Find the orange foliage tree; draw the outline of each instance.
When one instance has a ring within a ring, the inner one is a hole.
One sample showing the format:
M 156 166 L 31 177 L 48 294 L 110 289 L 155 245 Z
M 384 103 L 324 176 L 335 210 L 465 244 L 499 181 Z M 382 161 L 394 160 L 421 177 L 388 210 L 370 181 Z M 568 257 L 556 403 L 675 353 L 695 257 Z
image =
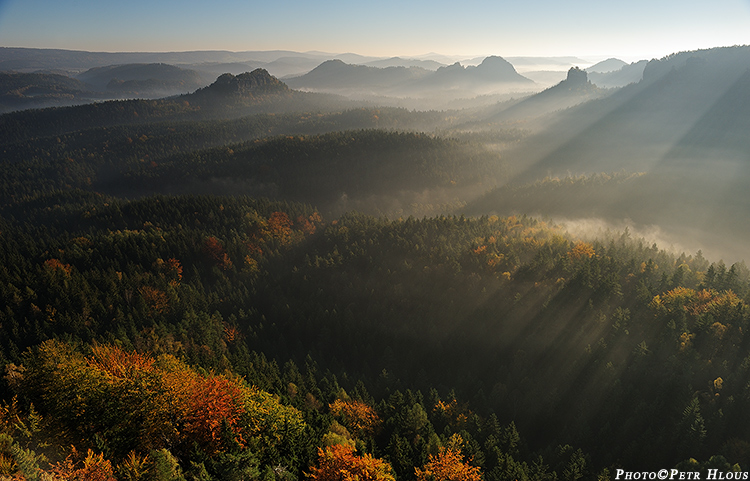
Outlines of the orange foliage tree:
M 54 465 L 46 475 L 41 478 L 43 479 L 65 481 L 116 481 L 112 466 L 109 460 L 104 459 L 103 454 L 96 454 L 89 448 L 86 457 L 79 461 L 74 461 L 74 458 L 81 458 L 74 448 L 73 453 L 63 461 Z
M 179 285 L 182 279 L 183 268 L 179 260 L 175 258 L 170 258 L 166 261 L 160 258 L 156 260 L 155 265 L 157 269 L 168 281 L 171 286 L 175 287 Z
M 380 425 L 381 421 L 376 412 L 373 408 L 363 402 L 352 400 L 344 400 L 338 399 L 329 405 L 330 413 L 339 418 L 355 437 L 362 435 L 371 435 L 375 433 Z
M 353 447 L 347 444 L 336 444 L 323 449 L 318 447 L 318 467 L 312 467 L 309 477 L 318 481 L 396 481 L 390 464 L 369 454 L 362 456 L 357 456 Z
M 60 271 L 69 276 L 71 273 L 72 267 L 68 264 L 63 264 L 60 260 L 52 258 L 44 262 L 44 267 L 51 272 Z
M 418 481 L 481 481 L 481 472 L 479 468 L 471 465 L 463 459 L 463 455 L 457 449 L 441 447 L 437 455 L 429 455 L 428 462 L 424 465 L 423 469 L 415 468 L 415 475 Z
M 166 312 L 169 306 L 169 301 L 165 292 L 159 289 L 149 286 L 141 286 L 139 291 L 151 314 L 158 314 Z
M 221 450 L 221 429 L 224 424 L 229 427 L 235 436 L 236 441 L 243 445 L 244 441 L 239 431 L 239 424 L 243 411 L 245 394 L 242 386 L 237 382 L 222 376 L 196 377 L 189 394 L 187 414 L 185 427 L 182 434 L 188 438 L 196 441 L 211 455 Z
M 282 212 L 273 212 L 268 220 L 268 226 L 270 235 L 282 244 L 286 244 L 290 242 L 292 233 L 292 223 L 287 214 Z
M 317 228 L 317 224 L 319 224 L 322 222 L 322 218 L 318 212 L 314 212 L 313 214 L 307 217 L 301 216 L 297 217 L 297 223 L 298 227 L 303 233 L 307 235 L 311 235 L 315 233 Z
M 209 236 L 204 242 L 204 251 L 210 259 L 216 263 L 221 269 L 226 270 L 230 269 L 232 266 L 232 262 L 225 250 L 220 240 L 213 236 Z

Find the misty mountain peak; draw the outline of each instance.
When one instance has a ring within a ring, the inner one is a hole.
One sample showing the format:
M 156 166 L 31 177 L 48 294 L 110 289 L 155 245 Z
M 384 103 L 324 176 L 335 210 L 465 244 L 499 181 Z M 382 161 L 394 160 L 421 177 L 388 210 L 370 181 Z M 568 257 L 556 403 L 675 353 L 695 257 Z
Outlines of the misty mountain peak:
M 487 80 L 495 81 L 516 82 L 530 82 L 530 80 L 518 74 L 513 65 L 502 57 L 498 56 L 489 56 L 484 59 L 480 65 L 470 68 L 480 77 Z
M 481 64 L 476 67 L 479 70 L 500 74 L 517 73 L 515 69 L 512 64 L 503 58 L 498 56 L 489 56 L 484 59 Z
M 332 60 L 327 60 L 323 62 L 317 67 L 315 68 L 329 68 L 335 66 L 347 66 L 348 64 L 343 61 L 339 59 L 330 59 Z
M 627 65 L 627 63 L 619 59 L 615 58 L 609 58 L 599 62 L 587 68 L 586 71 L 590 73 L 604 73 L 616 71 Z

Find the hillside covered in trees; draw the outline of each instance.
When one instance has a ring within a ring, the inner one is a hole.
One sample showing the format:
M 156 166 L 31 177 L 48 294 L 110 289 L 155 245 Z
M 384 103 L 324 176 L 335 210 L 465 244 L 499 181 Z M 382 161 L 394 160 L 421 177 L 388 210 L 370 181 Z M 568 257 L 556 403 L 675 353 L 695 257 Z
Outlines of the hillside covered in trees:
M 737 206 L 736 214 L 713 219 L 714 234 L 732 240 L 743 231 L 746 198 L 735 189 L 732 203 L 712 191 L 699 196 L 704 208 L 681 213 L 679 179 L 716 186 L 706 163 L 675 180 L 668 173 L 728 146 L 734 162 L 745 152 L 743 140 L 730 129 L 722 142 L 715 126 L 740 114 L 720 107 L 744 96 L 744 75 L 695 123 L 692 136 L 674 144 L 657 169 L 634 172 L 627 163 L 605 175 L 569 159 L 592 138 L 564 122 L 610 108 L 609 122 L 639 116 L 663 74 L 689 92 L 710 74 L 704 68 L 743 52 L 721 50 L 703 63 L 687 62 L 682 70 L 649 63 L 649 83 L 611 93 L 592 86 L 577 69 L 561 85 L 524 101 L 451 111 L 418 111 L 362 105 L 293 90 L 263 71 L 223 76 L 209 87 L 171 99 L 118 101 L 4 114 L 0 125 L 0 479 L 163 480 L 553 480 L 608 479 L 618 470 L 750 470 L 750 310 L 750 269 L 739 259 L 728 262 L 703 252 L 742 252 L 716 244 L 682 253 L 624 228 L 590 235 L 565 228 L 560 219 L 633 219 L 636 226 L 662 226 L 667 232 L 687 232 L 714 207 Z M 556 160 L 584 171 L 566 176 L 537 175 Z M 660 113 L 665 119 L 689 108 L 676 101 L 677 111 Z

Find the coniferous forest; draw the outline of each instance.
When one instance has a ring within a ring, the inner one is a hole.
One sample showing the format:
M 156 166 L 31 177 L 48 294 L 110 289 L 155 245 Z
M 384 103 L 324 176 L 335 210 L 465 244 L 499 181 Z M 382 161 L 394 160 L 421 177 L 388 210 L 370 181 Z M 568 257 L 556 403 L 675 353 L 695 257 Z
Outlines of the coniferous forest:
M 709 165 L 691 170 L 677 147 L 663 156 L 659 167 L 645 170 L 644 156 L 603 172 L 601 163 L 580 170 L 587 131 L 570 123 L 597 111 L 634 116 L 661 82 L 688 86 L 695 69 L 719 66 L 726 56 L 750 54 L 745 50 L 705 52 L 703 65 L 676 56 L 657 61 L 643 80 L 576 107 L 552 108 L 532 119 L 519 101 L 450 110 L 417 110 L 377 106 L 330 95 L 296 91 L 262 71 L 226 77 L 191 94 L 158 100 L 123 100 L 5 113 L 0 123 L 0 479 L 55 480 L 547 480 L 612 479 L 616 470 L 750 470 L 750 271 L 739 256 L 745 245 L 712 244 L 690 252 L 658 243 L 634 228 L 602 228 L 592 233 L 566 227 L 570 218 L 632 219 L 634 225 L 662 225 L 667 234 L 709 230 L 729 242 L 746 234 L 746 199 L 715 191 Z M 746 138 L 704 128 L 700 147 L 706 151 L 722 138 L 736 155 L 746 155 Z M 707 220 L 701 214 L 726 205 L 735 210 Z M 556 95 L 552 88 L 535 100 L 537 106 Z M 643 155 L 645 137 L 637 137 L 635 151 Z M 515 107 L 524 118 L 501 117 Z M 706 238 L 678 239 L 690 246 Z

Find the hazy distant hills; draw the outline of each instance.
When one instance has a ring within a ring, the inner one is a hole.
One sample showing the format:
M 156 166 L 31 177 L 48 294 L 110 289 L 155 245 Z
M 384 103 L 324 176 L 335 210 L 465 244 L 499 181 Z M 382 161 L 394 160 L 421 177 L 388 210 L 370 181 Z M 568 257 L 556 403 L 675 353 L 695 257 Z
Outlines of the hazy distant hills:
M 696 195 L 705 196 L 705 192 L 719 192 L 728 198 L 728 205 L 736 205 L 738 201 L 742 202 L 744 211 L 750 211 L 750 198 L 747 194 L 750 181 L 750 104 L 750 68 L 736 78 L 733 82 L 692 125 L 682 137 L 674 143 L 659 161 L 653 170 L 685 179 L 690 176 L 696 179 Z
M 515 64 L 527 69 L 554 69 L 587 62 L 574 57 L 514 57 L 509 61 L 496 57 L 459 58 L 430 54 L 414 58 L 380 58 L 349 53 L 337 54 L 322 52 L 297 52 L 280 50 L 235 52 L 223 51 L 161 52 L 91 52 L 66 50 L 0 47 L 0 71 L 62 74 L 83 80 L 105 94 L 96 98 L 154 98 L 186 93 L 209 84 L 223 73 L 238 75 L 262 67 L 275 77 L 289 80 L 290 87 L 333 93 L 387 105 L 421 109 L 454 108 L 454 99 L 470 99 L 480 95 L 496 95 L 495 102 L 511 98 L 509 94 L 521 91 L 530 93 L 557 82 L 561 74 L 557 72 L 534 71 L 534 79 L 542 79 L 538 85 L 515 70 Z M 341 65 L 329 64 L 330 60 L 337 60 L 351 67 L 347 71 Z M 28 104 L 32 106 L 56 105 L 48 102 Z M 548 81 L 550 72 L 555 81 Z
M 0 70 L 14 70 L 23 71 L 56 69 L 81 72 L 96 67 L 137 63 L 155 63 L 186 64 L 206 62 L 221 62 L 246 61 L 253 58 L 241 53 L 212 51 L 159 53 L 143 52 L 93 52 L 53 49 L 11 48 L 2 47 L 0 51 Z
M 161 63 L 155 64 L 133 64 L 115 65 L 92 68 L 72 78 L 62 75 L 38 73 L 8 73 L 0 72 L 0 86 L 3 97 L 0 101 L 0 106 L 4 111 L 15 109 L 84 103 L 88 101 L 131 97 L 153 99 L 192 93 L 214 82 L 219 76 L 210 76 L 206 74 Z M 251 89 L 240 87 L 238 92 L 249 93 Z M 247 80 L 246 69 L 239 78 Z M 261 85 L 253 85 L 257 89 Z
M 349 64 L 337 59 L 324 62 L 303 76 L 285 79 L 286 83 L 293 88 L 325 90 L 333 90 L 343 88 L 353 89 L 358 88 L 368 89 L 372 88 L 387 89 L 396 87 L 408 81 L 418 79 L 431 74 L 427 70 L 415 67 L 390 67 L 380 68 Z
M 505 58 L 517 68 L 529 69 L 530 68 L 542 70 L 544 66 L 545 69 L 553 69 L 558 70 L 571 67 L 572 66 L 586 64 L 585 60 L 578 57 L 568 56 L 563 57 L 507 57 Z
M 432 60 L 406 59 L 398 57 L 393 57 L 387 59 L 377 60 L 366 63 L 365 65 L 372 67 L 384 68 L 389 67 L 419 67 L 428 70 L 436 70 L 445 64 Z
M 399 96 L 421 96 L 450 91 L 450 93 L 470 96 L 498 89 L 533 89 L 534 83 L 516 72 L 514 67 L 508 62 L 500 57 L 487 57 L 480 65 L 463 67 L 458 61 L 452 65 L 440 67 L 433 71 L 418 67 L 393 66 L 382 68 L 360 65 L 352 65 L 339 60 L 326 61 L 307 74 L 297 77 L 285 79 L 288 85 L 293 88 L 329 92 L 341 92 L 341 89 L 348 89 L 348 94 L 376 94 Z
M 173 95 L 179 93 L 188 93 L 204 86 L 212 80 L 193 70 L 189 70 L 162 63 L 154 64 L 126 64 L 92 68 L 78 75 L 77 78 L 98 89 L 115 92 L 130 92 L 138 95 L 155 97 Z
M 333 54 L 322 52 L 298 52 L 281 50 L 232 52 L 228 51 L 147 52 L 92 52 L 68 50 L 0 47 L 0 71 L 12 70 L 26 72 L 57 70 L 70 72 L 76 74 L 92 68 L 114 65 L 163 63 L 194 70 L 204 70 L 212 73 L 217 72 L 210 65 L 231 64 L 247 64 L 242 71 L 246 71 L 261 67 L 268 69 L 273 75 L 280 76 L 294 74 L 298 75 L 307 72 L 322 62 L 335 57 L 347 62 L 361 64 L 381 59 L 374 57 L 352 54 Z M 240 73 L 226 70 L 218 73 Z
M 0 51 L 0 70 L 55 69 L 77 70 L 82 71 L 101 66 L 135 63 L 166 63 L 174 65 L 186 65 L 190 64 L 244 62 L 253 61 L 263 63 L 271 62 L 281 57 L 287 56 L 304 55 L 296 52 L 288 51 L 239 52 L 219 51 L 165 52 L 93 52 L 53 49 L 14 48 L 2 47 Z M 325 54 L 311 54 L 306 56 L 319 59 L 325 58 Z
M 633 82 L 641 81 L 643 69 L 647 61 L 642 61 L 630 64 L 615 58 L 610 58 L 585 68 L 591 82 L 602 88 L 612 88 L 621 87 Z M 522 74 L 542 85 L 547 86 L 555 85 L 565 78 L 565 72 L 559 68 L 565 65 L 564 60 L 571 60 L 569 68 L 585 65 L 587 61 L 580 59 L 570 59 L 562 58 L 556 62 L 543 65 L 544 59 L 523 59 L 518 63 L 510 57 L 508 60 L 518 67 L 523 68 Z M 530 61 L 540 62 L 532 65 L 545 66 L 546 70 L 526 70 L 526 64 Z
M 512 64 L 499 56 L 491 56 L 484 59 L 480 65 L 463 67 L 458 63 L 445 67 L 439 68 L 434 75 L 424 81 L 424 85 L 438 85 L 442 88 L 447 87 L 460 87 L 499 84 L 510 84 L 531 85 L 533 81 L 517 73 Z
M 52 106 L 58 106 L 89 102 L 100 97 L 90 86 L 78 80 L 63 75 L 8 72 L 0 72 L 0 113 L 14 110 Z

